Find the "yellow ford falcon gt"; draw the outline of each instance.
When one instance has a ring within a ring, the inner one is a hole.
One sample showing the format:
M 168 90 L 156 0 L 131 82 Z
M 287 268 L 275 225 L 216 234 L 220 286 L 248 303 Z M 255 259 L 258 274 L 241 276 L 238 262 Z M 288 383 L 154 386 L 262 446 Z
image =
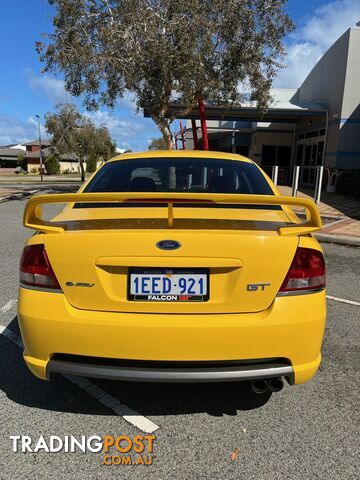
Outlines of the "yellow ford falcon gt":
M 321 358 L 321 346 L 326 316 L 325 295 L 325 266 L 321 247 L 311 234 L 321 228 L 321 220 L 315 204 L 309 199 L 281 196 L 271 181 L 254 162 L 242 156 L 217 152 L 189 151 L 154 151 L 123 155 L 105 163 L 77 193 L 35 196 L 28 201 L 24 214 L 24 225 L 37 231 L 27 242 L 21 257 L 18 314 L 24 346 L 24 359 L 32 373 L 42 379 L 49 379 L 53 372 L 121 380 L 190 382 L 251 380 L 254 392 L 280 391 L 284 377 L 291 385 L 306 382 L 317 372 Z M 64 210 L 49 222 L 41 217 L 42 204 L 65 204 Z M 302 223 L 291 207 L 306 208 L 306 219 Z

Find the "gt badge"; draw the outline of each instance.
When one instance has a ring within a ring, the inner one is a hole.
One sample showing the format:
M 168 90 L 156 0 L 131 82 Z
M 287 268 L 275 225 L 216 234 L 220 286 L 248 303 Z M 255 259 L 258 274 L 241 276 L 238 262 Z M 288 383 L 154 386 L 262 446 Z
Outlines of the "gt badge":
M 256 283 L 252 284 L 247 284 L 247 291 L 251 291 L 252 292 L 260 290 L 263 291 L 265 290 L 265 287 L 267 287 L 271 285 L 270 283 Z

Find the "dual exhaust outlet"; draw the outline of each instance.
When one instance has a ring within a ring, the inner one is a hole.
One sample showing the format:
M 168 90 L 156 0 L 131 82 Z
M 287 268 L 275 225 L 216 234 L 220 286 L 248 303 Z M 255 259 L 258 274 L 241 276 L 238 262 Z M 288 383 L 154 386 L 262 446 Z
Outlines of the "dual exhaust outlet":
M 283 380 L 279 377 L 277 378 L 276 378 L 256 380 L 251 383 L 251 387 L 254 393 L 261 394 L 262 394 L 269 390 L 269 391 L 273 393 L 278 392 L 282 390 L 284 385 Z

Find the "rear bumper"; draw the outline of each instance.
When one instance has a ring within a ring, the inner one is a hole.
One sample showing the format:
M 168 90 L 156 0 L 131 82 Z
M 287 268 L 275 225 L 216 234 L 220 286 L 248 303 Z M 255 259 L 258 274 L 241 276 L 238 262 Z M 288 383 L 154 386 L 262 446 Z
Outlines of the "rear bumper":
M 51 359 L 47 365 L 46 372 L 48 379 L 53 372 L 59 373 L 115 380 L 150 382 L 187 382 L 219 382 L 249 380 L 286 376 L 290 383 L 293 383 L 293 367 L 283 362 L 266 362 L 257 364 L 245 363 L 234 366 L 211 366 L 199 368 L 198 366 L 189 368 L 178 366 L 176 368 L 160 367 L 122 367 L 115 365 L 101 365 L 100 363 L 65 361 L 55 359 Z
M 224 381 L 287 376 L 291 383 L 299 384 L 308 381 L 317 371 L 321 358 L 320 352 L 326 316 L 325 291 L 303 296 L 277 297 L 269 309 L 255 314 L 210 314 L 198 315 L 121 313 L 78 310 L 70 305 L 63 294 L 36 291 L 20 288 L 18 308 L 20 328 L 25 348 L 23 357 L 31 371 L 40 378 L 46 379 L 54 372 L 125 380 L 158 381 Z M 62 362 L 57 359 L 57 354 L 74 355 L 104 359 L 135 360 L 145 362 L 208 362 L 243 362 L 242 366 L 202 367 L 154 368 L 107 366 L 96 363 Z M 267 359 L 282 359 L 286 363 L 270 367 Z M 256 359 L 256 368 L 252 365 Z

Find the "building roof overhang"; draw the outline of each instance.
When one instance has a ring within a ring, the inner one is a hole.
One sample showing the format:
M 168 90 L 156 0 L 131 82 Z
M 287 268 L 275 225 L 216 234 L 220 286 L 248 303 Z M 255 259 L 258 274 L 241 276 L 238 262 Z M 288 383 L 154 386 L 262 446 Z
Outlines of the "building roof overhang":
M 257 108 L 248 106 L 231 107 L 227 107 L 215 105 L 206 105 L 206 120 L 225 121 L 267 122 L 272 123 L 299 123 L 303 117 L 312 116 L 326 116 L 327 110 L 317 105 L 310 105 L 306 107 L 293 106 L 288 108 L 276 107 L 269 108 L 266 112 L 260 112 Z M 185 107 L 181 104 L 173 103 L 170 107 L 169 114 L 178 113 L 184 110 Z M 189 119 L 200 119 L 198 109 L 193 109 L 192 111 L 180 118 Z M 144 117 L 149 117 L 151 116 L 149 107 L 144 106 Z

